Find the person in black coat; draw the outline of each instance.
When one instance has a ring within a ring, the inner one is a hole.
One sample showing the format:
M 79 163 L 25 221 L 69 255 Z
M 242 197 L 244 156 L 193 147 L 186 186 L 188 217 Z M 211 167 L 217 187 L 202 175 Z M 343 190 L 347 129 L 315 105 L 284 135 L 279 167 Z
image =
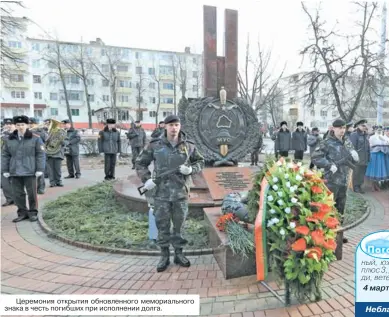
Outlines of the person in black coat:
M 71 126 L 70 120 L 66 119 L 62 121 L 62 122 L 67 133 L 67 136 L 65 140 L 65 154 L 68 172 L 68 176 L 64 177 L 67 179 L 72 178 L 76 178 L 76 179 L 80 178 L 81 174 L 80 170 L 79 149 L 81 138 L 79 131 L 75 129 Z
M 6 202 L 1 205 L 4 207 L 9 206 L 14 204 L 13 194 L 12 190 L 12 186 L 10 180 L 10 178 L 6 178 L 2 173 L 1 176 L 1 187 L 3 191 L 4 197 L 6 198 Z M 6 118 L 2 121 L 4 125 L 1 137 L 1 151 L 3 152 L 6 141 L 9 137 L 15 130 L 15 127 L 14 122 L 12 118 Z
M 288 157 L 288 154 L 291 149 L 292 144 L 291 141 L 291 133 L 289 129 L 287 127 L 287 123 L 288 122 L 285 121 L 281 122 L 279 131 L 278 131 L 273 134 L 271 139 L 275 142 L 275 149 L 276 159 L 280 156 L 284 157 Z
M 105 180 L 110 180 L 115 179 L 115 170 L 117 155 L 121 153 L 121 139 L 120 132 L 115 128 L 116 120 L 114 119 L 107 119 L 106 124 L 107 124 L 102 131 L 99 132 L 98 145 L 99 153 L 104 153 L 105 176 Z
M 294 150 L 295 151 L 294 156 L 295 160 L 303 160 L 303 157 L 304 153 L 307 149 L 307 135 L 306 131 L 303 129 L 304 125 L 303 122 L 297 122 L 297 128 L 292 134 L 292 150 Z

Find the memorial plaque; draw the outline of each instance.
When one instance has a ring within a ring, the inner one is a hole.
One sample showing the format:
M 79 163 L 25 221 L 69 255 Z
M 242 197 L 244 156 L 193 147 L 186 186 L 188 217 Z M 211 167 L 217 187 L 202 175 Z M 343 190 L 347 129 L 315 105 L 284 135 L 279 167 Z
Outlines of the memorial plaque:
M 228 194 L 234 192 L 238 192 L 247 191 L 252 188 L 252 170 L 247 167 L 223 167 L 221 168 L 208 168 L 204 169 L 202 173 L 207 184 L 212 198 L 215 200 L 221 200 Z

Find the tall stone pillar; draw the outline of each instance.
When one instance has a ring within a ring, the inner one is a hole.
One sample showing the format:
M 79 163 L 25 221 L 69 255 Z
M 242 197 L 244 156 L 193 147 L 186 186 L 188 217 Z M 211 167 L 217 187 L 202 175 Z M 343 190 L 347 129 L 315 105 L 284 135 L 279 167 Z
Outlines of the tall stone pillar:
M 227 92 L 227 99 L 231 100 L 237 97 L 237 84 L 238 62 L 238 12 L 235 10 L 226 9 L 225 12 L 225 70 L 224 74 L 225 78 L 225 88 Z

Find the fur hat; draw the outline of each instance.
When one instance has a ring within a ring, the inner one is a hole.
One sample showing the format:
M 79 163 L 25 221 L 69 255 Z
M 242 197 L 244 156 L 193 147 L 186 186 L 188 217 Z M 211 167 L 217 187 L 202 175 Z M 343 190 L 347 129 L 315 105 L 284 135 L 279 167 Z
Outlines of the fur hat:
M 107 124 L 116 124 L 116 120 L 112 118 L 108 118 L 106 121 Z
M 284 125 L 288 126 L 287 125 L 287 122 L 286 121 L 282 121 L 280 124 L 280 128 L 281 127 Z
M 70 123 L 70 120 L 68 119 L 63 119 L 65 120 L 60 121 L 65 124 Z
M 296 123 L 297 127 L 300 126 L 304 126 L 304 123 L 300 121 Z
M 23 115 L 21 116 L 15 116 L 13 119 L 13 120 L 15 124 L 20 123 L 22 123 L 29 124 L 29 120 L 30 121 L 28 117 Z
M 14 124 L 14 122 L 12 118 L 6 118 L 3 120 L 3 124 Z

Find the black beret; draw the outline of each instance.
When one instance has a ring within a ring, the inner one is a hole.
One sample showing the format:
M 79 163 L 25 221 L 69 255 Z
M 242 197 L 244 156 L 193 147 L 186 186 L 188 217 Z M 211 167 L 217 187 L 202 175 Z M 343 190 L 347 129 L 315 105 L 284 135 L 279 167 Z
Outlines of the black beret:
M 70 120 L 69 119 L 65 119 L 61 121 L 62 123 L 67 124 L 65 123 L 70 123 Z
M 304 126 L 304 123 L 300 121 L 299 123 L 298 121 L 296 125 L 299 126 Z
M 29 123 L 32 124 L 37 124 L 38 122 L 38 120 L 36 118 L 32 117 L 29 118 Z
M 312 132 L 319 131 L 319 128 L 318 127 L 314 127 L 312 130 Z
M 340 119 L 336 119 L 332 124 L 332 127 L 344 127 L 346 126 L 346 122 L 344 120 Z
M 159 124 L 164 124 L 165 122 L 164 121 L 160 121 Z
M 12 118 L 5 118 L 3 121 L 4 124 L 13 124 L 14 122 Z
M 164 121 L 165 124 L 174 123 L 180 122 L 180 118 L 178 116 L 174 115 L 170 115 L 166 117 Z
M 29 124 L 29 118 L 27 116 L 21 115 L 23 116 L 15 116 L 13 119 L 15 124 L 18 123 L 22 123 Z
M 140 123 L 140 120 L 136 120 L 135 123 Z
M 283 124 L 287 125 L 287 122 L 286 121 L 282 121 L 280 124 L 280 126 L 285 125 Z
M 112 118 L 110 118 L 106 120 L 106 123 L 109 124 L 115 124 L 116 122 L 116 120 Z
M 351 120 L 350 122 L 346 124 L 347 129 L 348 128 L 354 125 L 354 124 Z
M 367 120 L 366 119 L 362 119 L 362 120 L 357 121 L 354 126 L 355 127 L 357 127 L 359 125 L 368 123 L 367 122 Z

